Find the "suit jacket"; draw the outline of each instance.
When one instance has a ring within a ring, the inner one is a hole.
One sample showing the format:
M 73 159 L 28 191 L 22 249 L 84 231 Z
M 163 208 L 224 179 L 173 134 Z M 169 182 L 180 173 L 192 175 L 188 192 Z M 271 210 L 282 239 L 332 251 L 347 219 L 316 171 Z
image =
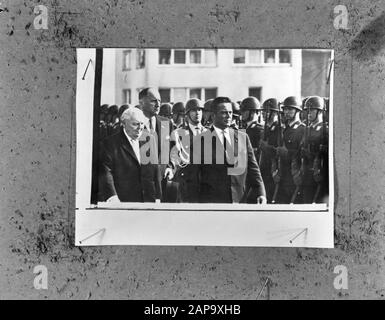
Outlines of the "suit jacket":
M 156 125 L 155 129 L 157 136 L 158 160 L 158 164 L 159 174 L 161 178 L 161 184 L 162 202 L 175 202 L 176 200 L 177 186 L 172 182 L 163 179 L 166 168 L 171 168 L 175 173 L 175 166 L 170 160 L 170 151 L 175 143 L 170 139 L 171 132 L 175 129 L 170 119 L 156 114 Z
M 169 154 L 172 144 L 170 140 L 170 135 L 174 128 L 172 123 L 170 119 L 167 118 L 162 116 L 156 115 L 156 125 L 155 130 L 157 135 L 158 151 L 159 160 L 161 160 L 162 149 L 164 151 L 168 150 L 168 154 L 167 151 L 164 156 L 167 155 L 168 160 L 169 158 Z M 169 163 L 165 163 L 166 166 Z
M 100 158 L 101 163 L 100 170 L 99 186 L 104 196 L 104 201 L 116 194 L 122 202 L 155 202 L 155 199 L 161 199 L 160 176 L 159 167 L 155 164 L 151 164 L 141 165 L 138 160 L 132 147 L 125 134 L 122 127 L 119 132 L 111 136 L 104 140 Z
M 196 169 L 194 164 L 192 163 L 190 155 L 193 154 L 193 143 L 194 135 L 189 125 L 188 124 L 174 130 L 171 135 L 172 140 L 175 144 L 171 150 L 170 155 L 171 161 L 176 167 L 176 171 L 174 179 L 179 184 L 178 197 L 178 202 L 199 202 L 199 183 Z M 205 127 L 201 126 L 201 133 L 207 130 Z
M 231 164 L 225 157 L 220 158 L 217 156 L 225 154 L 225 150 L 216 133 L 213 127 L 195 138 L 193 143 L 198 143 L 197 140 L 201 141 L 200 155 L 195 153 L 200 149 L 195 146 L 193 158 L 194 163 L 200 157 L 201 163 L 198 168 L 200 202 L 207 203 L 233 203 L 246 202 L 249 193 L 254 195 L 255 199 L 259 196 L 266 196 L 265 189 L 257 161 L 256 161 L 249 137 L 243 132 L 229 128 L 229 132 L 231 137 L 231 148 L 227 147 L 228 154 L 234 154 L 235 163 Z M 211 138 L 212 146 L 211 150 L 204 146 Z M 250 186 L 250 192 L 246 193 L 247 190 L 246 185 Z M 211 159 L 211 164 L 204 161 L 208 159 Z

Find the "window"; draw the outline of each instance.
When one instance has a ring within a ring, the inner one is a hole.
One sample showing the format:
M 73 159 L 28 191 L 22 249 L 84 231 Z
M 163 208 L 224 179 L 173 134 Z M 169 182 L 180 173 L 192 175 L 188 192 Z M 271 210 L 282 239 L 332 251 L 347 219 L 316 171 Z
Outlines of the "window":
M 127 50 L 123 51 L 123 71 L 130 70 L 131 68 L 131 50 Z
M 234 56 L 233 60 L 234 64 L 257 65 L 262 65 L 266 64 L 270 65 L 285 64 L 291 64 L 291 50 L 267 49 L 234 49 Z
M 204 55 L 205 63 L 207 65 L 216 65 L 217 59 L 217 50 L 215 49 L 206 49 L 204 50 L 205 56 Z
M 251 96 L 256 97 L 260 102 L 261 100 L 261 94 L 262 88 L 260 87 L 250 87 L 249 90 L 249 96 Z
M 201 90 L 202 92 L 201 88 L 191 88 L 190 91 L 190 99 L 194 98 L 201 99 Z
M 174 88 L 173 91 L 173 102 L 182 102 L 186 101 L 187 96 L 186 93 L 186 88 Z
M 201 65 L 216 66 L 217 62 L 217 49 L 161 49 L 159 51 L 159 65 L 163 64 L 170 65 L 182 65 L 186 66 L 195 65 Z
M 235 64 L 240 63 L 246 63 L 246 50 L 244 49 L 235 49 L 234 52 L 234 62 Z
M 275 61 L 275 50 L 264 50 L 264 63 L 268 63 L 271 64 L 275 63 L 276 59 Z
M 169 49 L 163 50 L 165 49 L 160 49 L 159 52 L 159 64 L 170 64 L 171 56 L 171 50 Z
M 174 63 L 177 64 L 185 64 L 186 62 L 186 50 L 175 50 L 174 53 Z
M 290 50 L 279 50 L 279 63 L 289 63 L 290 65 L 291 61 L 291 57 Z
M 129 89 L 124 89 L 123 92 L 123 104 L 130 104 L 131 102 L 131 90 Z
M 251 49 L 249 50 L 248 51 L 248 59 L 250 64 L 261 64 L 262 60 L 261 62 L 261 50 Z
M 140 69 L 141 69 L 145 67 L 145 50 L 143 49 L 138 49 L 137 52 L 137 67 L 135 68 Z
M 193 64 L 200 64 L 201 62 L 201 50 L 190 50 L 190 63 Z
M 217 89 L 215 88 L 207 88 L 204 90 L 205 94 L 204 99 L 205 101 L 211 99 L 213 99 L 217 97 Z
M 166 102 L 170 102 L 171 101 L 170 98 L 170 89 L 168 88 L 161 88 L 163 89 L 159 89 L 159 93 L 161 97 L 161 101 L 162 103 Z
M 184 87 L 182 88 L 163 88 L 159 89 L 160 94 L 162 103 L 167 102 L 187 102 L 187 100 L 195 98 L 205 101 L 209 99 L 214 99 L 217 95 L 217 88 L 188 88 Z

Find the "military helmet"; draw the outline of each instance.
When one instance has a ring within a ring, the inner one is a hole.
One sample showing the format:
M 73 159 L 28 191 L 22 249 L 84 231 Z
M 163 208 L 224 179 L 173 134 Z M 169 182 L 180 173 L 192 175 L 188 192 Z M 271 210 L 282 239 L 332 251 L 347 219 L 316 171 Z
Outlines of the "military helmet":
M 302 111 L 302 101 L 298 97 L 292 96 L 288 96 L 284 101 L 282 105 L 282 108 L 288 107 L 298 109 L 296 110 Z
M 324 110 L 325 102 L 324 104 L 324 99 L 318 96 L 311 96 L 306 99 L 304 108 L 307 109 L 313 109 Z
M 172 107 L 170 103 L 166 103 L 162 104 L 159 110 L 159 115 L 162 116 L 166 117 L 170 117 L 172 113 Z
M 101 104 L 100 113 L 107 114 L 108 112 L 108 108 L 109 108 L 108 104 L 103 104 L 102 106 Z
M 270 98 L 270 99 L 265 100 L 262 105 L 262 110 L 268 111 L 272 111 L 281 112 L 280 107 L 278 103 L 278 100 L 274 98 Z
M 112 115 L 113 116 L 117 116 L 119 111 L 119 109 L 117 105 L 111 105 L 110 107 L 109 105 L 108 112 L 108 113 Z
M 192 110 L 204 109 L 204 106 L 201 100 L 196 98 L 191 98 L 193 99 L 188 100 L 185 107 L 186 110 L 184 111 L 187 113 Z
M 261 106 L 259 100 L 255 97 L 251 96 L 246 98 L 241 102 L 240 110 L 241 108 L 241 112 L 249 110 L 261 110 Z
M 185 111 L 185 106 L 183 102 L 179 102 L 175 103 L 172 107 L 172 113 L 175 114 L 179 114 L 184 115 Z
M 236 102 L 231 102 L 232 106 L 232 108 L 233 114 L 238 115 L 240 114 L 240 105 Z
M 128 109 L 130 106 L 129 104 L 123 104 L 119 109 L 118 113 L 118 117 L 120 118 L 124 111 Z
M 214 99 L 208 99 L 204 104 L 204 111 L 211 112 L 211 105 Z
M 306 109 L 305 105 L 307 100 L 309 97 L 306 97 L 302 99 L 302 109 L 305 110 Z

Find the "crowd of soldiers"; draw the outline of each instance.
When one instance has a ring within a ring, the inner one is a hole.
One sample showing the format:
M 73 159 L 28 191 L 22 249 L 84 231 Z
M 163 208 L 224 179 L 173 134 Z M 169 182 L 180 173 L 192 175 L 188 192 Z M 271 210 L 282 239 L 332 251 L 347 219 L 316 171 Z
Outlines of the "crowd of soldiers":
M 328 99 L 318 96 L 311 96 L 301 99 L 294 96 L 289 96 L 281 102 L 274 98 L 270 98 L 261 103 L 256 97 L 248 97 L 241 101 L 232 102 L 232 122 L 231 126 L 234 130 L 245 131 L 249 138 L 254 152 L 255 158 L 259 166 L 266 192 L 267 203 L 287 204 L 316 203 L 327 203 L 329 191 L 328 174 L 328 122 L 329 116 Z M 203 103 L 200 99 L 191 99 L 185 102 L 168 103 L 160 104 L 159 115 L 169 119 L 173 129 L 171 135 L 178 143 L 180 135 L 189 134 L 193 136 L 213 126 L 211 105 L 213 98 Z M 188 152 L 182 146 L 175 149 L 176 155 L 171 151 L 170 157 L 176 167 L 176 171 L 167 185 L 166 199 L 161 201 L 174 202 L 194 202 L 194 182 L 188 172 L 190 159 Z M 100 116 L 100 140 L 115 133 L 121 128 L 120 117 L 130 105 L 116 106 L 101 105 Z M 134 107 L 140 108 L 140 105 Z

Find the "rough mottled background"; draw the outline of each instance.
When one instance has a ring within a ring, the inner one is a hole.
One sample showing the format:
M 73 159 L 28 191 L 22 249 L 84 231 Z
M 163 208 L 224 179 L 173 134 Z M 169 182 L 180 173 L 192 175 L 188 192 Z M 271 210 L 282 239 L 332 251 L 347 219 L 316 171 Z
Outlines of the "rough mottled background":
M 385 129 L 384 91 L 385 79 L 384 66 L 385 4 L 381 0 L 341 1 L 262 1 L 112 0 L 57 1 L 53 0 L 2 0 L 0 6 L 0 104 L 1 108 L 0 145 L 2 154 L 0 172 L 0 298 L 45 299 L 71 298 L 88 299 L 113 298 L 121 299 L 132 298 L 182 298 L 255 299 L 267 276 L 272 280 L 271 299 L 330 299 L 385 298 L 384 194 L 385 182 L 384 167 Z M 302 249 L 190 247 L 73 247 L 75 138 L 74 125 L 76 62 L 75 47 L 112 47 L 163 46 L 274 47 L 278 46 L 335 48 L 336 52 L 335 75 L 335 169 L 336 181 L 335 228 L 336 250 Z M 47 265 L 49 271 L 48 290 L 35 290 L 33 286 L 33 267 L 39 264 Z M 334 266 L 344 264 L 349 270 L 349 289 L 338 291 L 333 288 Z M 345 4 L 349 11 L 349 30 L 337 30 L 333 28 L 334 6 Z M 49 12 L 49 30 L 35 30 L 33 8 L 39 4 L 47 5 Z

